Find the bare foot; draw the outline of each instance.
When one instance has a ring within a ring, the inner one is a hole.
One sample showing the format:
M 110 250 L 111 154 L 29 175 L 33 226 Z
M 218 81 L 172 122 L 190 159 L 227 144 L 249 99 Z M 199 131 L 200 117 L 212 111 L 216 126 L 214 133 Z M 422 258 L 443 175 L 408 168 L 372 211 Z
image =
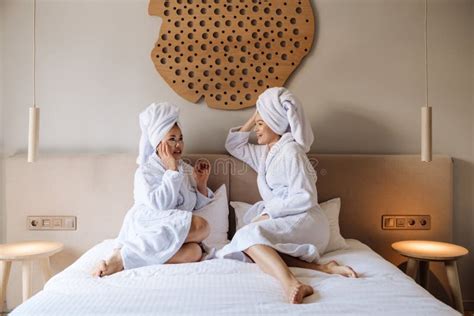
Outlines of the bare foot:
M 98 277 L 102 276 L 103 271 L 107 270 L 106 269 L 106 262 L 105 260 L 101 260 L 93 270 L 91 274 L 92 274 L 93 277 Z
M 347 277 L 354 278 L 358 278 L 357 273 L 351 268 L 352 267 L 339 265 L 336 261 L 334 261 L 334 260 L 322 265 L 323 266 L 326 273 L 333 274 L 338 274 Z
M 303 302 L 304 298 L 313 294 L 314 292 L 313 288 L 311 286 L 298 282 L 288 288 L 287 291 L 289 299 L 290 304 L 300 304 Z
M 101 277 L 113 274 L 121 271 L 124 269 L 122 260 L 119 249 L 116 249 L 108 260 L 103 260 L 99 262 L 99 263 L 93 271 L 91 276 L 97 277 Z

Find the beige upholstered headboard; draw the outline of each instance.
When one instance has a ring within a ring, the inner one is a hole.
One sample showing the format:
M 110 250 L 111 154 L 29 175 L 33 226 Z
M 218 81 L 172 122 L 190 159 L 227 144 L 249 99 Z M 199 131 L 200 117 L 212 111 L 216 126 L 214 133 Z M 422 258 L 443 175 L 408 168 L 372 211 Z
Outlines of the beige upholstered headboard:
M 115 237 L 119 230 L 124 216 L 133 201 L 133 175 L 136 168 L 135 156 L 130 154 L 86 154 L 82 155 L 42 155 L 36 164 L 28 164 L 24 155 L 8 158 L 6 162 L 6 209 L 7 241 L 40 239 L 63 241 L 66 246 L 64 251 L 53 258 L 53 268 L 62 269 L 71 263 L 85 251 L 102 240 Z M 390 249 L 391 242 L 406 239 L 425 239 L 450 241 L 452 237 L 452 207 L 453 201 L 452 162 L 449 157 L 436 156 L 432 163 L 422 163 L 418 156 L 396 155 L 308 155 L 318 173 L 319 202 L 341 196 L 342 204 L 340 219 L 341 231 L 344 237 L 359 239 L 396 265 L 404 260 Z M 255 172 L 241 162 L 227 155 L 191 155 L 187 157 L 191 162 L 198 158 L 210 159 L 213 167 L 209 185 L 213 190 L 223 183 L 227 185 L 230 200 L 237 201 L 254 202 L 259 199 Z M 431 231 L 389 231 L 381 229 L 381 216 L 387 214 L 400 215 L 416 214 L 431 215 Z M 27 215 L 68 215 L 77 216 L 77 231 L 29 231 L 26 227 Z M 13 265 L 8 299 L 10 308 L 18 303 L 20 290 L 14 278 L 19 278 L 19 269 Z

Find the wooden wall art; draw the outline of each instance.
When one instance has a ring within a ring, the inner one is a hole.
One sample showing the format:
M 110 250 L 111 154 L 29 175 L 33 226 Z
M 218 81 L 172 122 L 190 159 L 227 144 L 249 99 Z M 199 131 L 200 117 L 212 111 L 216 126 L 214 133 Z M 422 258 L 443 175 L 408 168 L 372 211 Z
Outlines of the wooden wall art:
M 163 18 L 160 33 L 151 55 L 157 70 L 174 91 L 194 104 L 204 97 L 209 107 L 227 110 L 234 110 L 254 106 L 259 95 L 269 87 L 282 86 L 312 48 L 315 26 L 311 0 L 150 0 L 149 14 Z

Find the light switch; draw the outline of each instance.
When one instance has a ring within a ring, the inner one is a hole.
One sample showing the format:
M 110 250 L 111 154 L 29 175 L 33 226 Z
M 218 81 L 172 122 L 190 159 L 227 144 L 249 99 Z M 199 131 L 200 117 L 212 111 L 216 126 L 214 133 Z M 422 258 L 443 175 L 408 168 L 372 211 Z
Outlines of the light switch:
M 393 227 L 395 226 L 395 222 L 394 218 L 387 217 L 386 219 L 385 217 L 385 227 Z

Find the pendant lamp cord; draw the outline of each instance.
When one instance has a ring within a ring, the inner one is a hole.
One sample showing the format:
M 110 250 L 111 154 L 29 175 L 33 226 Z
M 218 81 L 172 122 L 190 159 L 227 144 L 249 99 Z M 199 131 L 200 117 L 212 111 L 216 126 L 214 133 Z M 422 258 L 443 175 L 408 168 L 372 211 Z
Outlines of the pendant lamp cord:
M 34 35 L 33 33 L 34 40 L 34 44 L 33 61 L 34 75 L 33 81 L 34 89 L 34 93 L 33 97 L 34 101 L 33 103 L 33 107 L 36 108 L 36 10 L 37 12 L 36 5 L 36 0 L 34 0 Z
M 426 106 L 429 106 L 429 102 L 428 83 L 428 34 L 428 9 L 427 0 L 425 0 L 425 49 L 425 74 L 426 94 Z

